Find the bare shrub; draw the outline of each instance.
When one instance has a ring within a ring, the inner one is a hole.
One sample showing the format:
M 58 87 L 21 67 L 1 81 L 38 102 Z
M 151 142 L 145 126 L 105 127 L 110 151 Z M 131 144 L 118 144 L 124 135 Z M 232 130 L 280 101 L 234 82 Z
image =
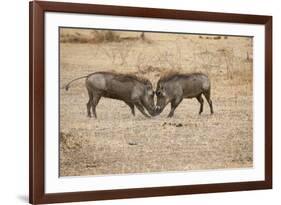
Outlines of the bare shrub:
M 117 45 L 111 44 L 113 45 L 109 48 L 108 46 L 103 46 L 105 45 L 101 44 L 99 46 L 99 51 L 105 55 L 111 63 L 112 64 L 118 64 L 116 63 L 117 59 L 117 52 L 118 52 L 117 50 L 119 49 Z
M 127 59 L 129 58 L 131 50 L 133 46 L 134 45 L 130 42 L 126 42 L 118 43 L 112 42 L 110 46 L 105 46 L 107 45 L 100 44 L 99 49 L 108 59 L 112 64 L 119 65 L 126 65 L 127 63 Z
M 77 32 L 74 34 L 69 34 L 61 35 L 60 38 L 60 42 L 63 43 L 87 43 L 91 41 L 91 39 L 89 37 L 81 35 L 81 34 Z
M 249 52 L 247 52 L 246 55 L 246 61 L 248 62 L 252 62 L 253 60 L 252 54 L 251 56 Z
M 129 56 L 129 54 L 132 48 L 133 44 L 130 42 L 125 42 L 121 44 L 120 45 L 120 49 L 118 49 L 118 53 L 121 61 L 121 65 L 127 64 L 127 59 Z
M 142 39 L 140 40 L 145 40 L 146 36 L 145 38 L 145 32 L 141 32 L 140 38 Z
M 106 31 L 104 35 L 104 38 L 106 42 L 119 42 L 120 38 L 120 36 L 115 32 L 110 31 Z
M 222 38 L 222 36 L 206 36 L 204 37 L 200 35 L 199 38 L 201 39 L 205 39 L 203 38 L 208 39 L 218 40 Z M 224 38 L 226 39 L 225 36 Z
M 118 42 L 120 41 L 120 37 L 116 32 L 110 31 L 94 31 L 94 39 L 95 43 L 99 43 L 114 42 Z
M 157 56 L 160 67 L 164 67 L 168 68 L 172 70 L 181 70 L 182 68 L 182 61 L 183 61 L 181 48 L 178 41 L 176 41 L 172 47 L 165 48 L 165 51 L 162 47 L 162 49 L 158 48 L 158 52 L 156 53 L 159 53 L 158 56 Z
M 161 73 L 166 70 L 170 70 L 169 69 L 161 67 L 156 66 L 156 65 L 144 63 L 146 62 L 145 59 L 146 59 L 144 55 L 140 54 L 138 55 L 140 56 L 138 56 L 136 65 L 137 69 L 137 73 L 144 75 L 151 73 L 155 73 L 157 75 Z
M 209 51 L 206 47 L 201 47 L 197 50 L 201 50 L 201 52 L 195 53 L 193 53 L 192 63 L 190 63 L 197 66 L 194 66 L 194 71 L 197 72 L 203 72 L 210 76 L 211 76 L 213 72 L 215 72 L 218 68 L 220 64 L 220 60 L 218 55 L 217 55 L 213 52 Z
M 217 36 L 213 37 L 214 40 L 218 40 L 221 39 L 221 36 Z
M 146 57 L 144 53 L 143 52 L 139 52 L 141 53 L 138 53 L 136 59 L 136 63 L 135 65 L 139 73 L 143 73 L 142 72 L 144 69 L 146 65 Z
M 234 72 L 233 67 L 234 69 L 233 64 L 233 51 L 232 49 L 230 50 L 223 49 L 220 51 L 223 57 L 224 57 L 225 65 L 226 65 L 227 77 L 229 79 L 233 79 L 233 74 Z
M 120 42 L 120 37 L 117 32 L 111 31 L 101 31 L 93 30 L 90 34 L 86 34 L 77 32 L 70 32 L 62 33 L 60 36 L 60 42 L 63 43 L 99 43 L 116 42 Z

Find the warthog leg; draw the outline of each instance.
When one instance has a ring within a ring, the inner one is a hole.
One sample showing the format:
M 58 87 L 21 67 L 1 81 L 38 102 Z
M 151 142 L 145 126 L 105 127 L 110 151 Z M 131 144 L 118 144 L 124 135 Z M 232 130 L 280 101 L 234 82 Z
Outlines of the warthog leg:
M 87 107 L 87 116 L 90 117 L 91 117 L 91 113 L 90 109 L 91 109 L 92 102 L 90 99 L 86 105 Z
M 172 100 L 171 103 L 171 109 L 169 115 L 166 117 L 172 117 L 174 114 L 175 109 L 176 109 L 183 99 L 182 97 L 178 97 L 178 98 Z
M 96 119 L 97 118 L 96 111 L 96 107 L 101 97 L 99 94 L 95 94 L 93 97 L 92 104 L 92 109 L 93 115 Z
M 138 109 L 145 117 L 150 118 L 150 117 L 145 111 L 142 104 L 138 102 L 139 103 L 135 103 L 135 104 Z
M 196 98 L 200 104 L 199 116 L 203 111 L 203 109 L 204 101 L 201 94 L 196 97 Z
M 214 113 L 212 104 L 212 100 L 210 98 L 210 90 L 209 90 L 205 92 L 203 92 L 203 93 L 210 107 L 211 114 L 213 114 Z
M 133 103 L 125 102 L 130 108 L 131 110 L 132 115 L 135 116 L 135 112 L 134 105 Z
M 91 117 L 91 110 L 90 112 L 91 108 L 93 99 L 93 95 L 92 91 L 88 90 L 89 100 L 87 104 L 86 103 L 87 109 L 87 116 L 90 117 Z

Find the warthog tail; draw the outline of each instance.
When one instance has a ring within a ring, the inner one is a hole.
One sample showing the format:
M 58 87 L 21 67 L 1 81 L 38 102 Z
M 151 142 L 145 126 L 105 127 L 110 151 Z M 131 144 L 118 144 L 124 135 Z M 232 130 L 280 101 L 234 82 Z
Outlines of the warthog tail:
M 84 76 L 76 78 L 72 80 L 67 84 L 64 86 L 64 87 L 67 92 L 69 88 L 71 83 L 72 83 L 77 80 L 85 78 L 89 77 L 87 76 L 89 75 L 85 76 Z

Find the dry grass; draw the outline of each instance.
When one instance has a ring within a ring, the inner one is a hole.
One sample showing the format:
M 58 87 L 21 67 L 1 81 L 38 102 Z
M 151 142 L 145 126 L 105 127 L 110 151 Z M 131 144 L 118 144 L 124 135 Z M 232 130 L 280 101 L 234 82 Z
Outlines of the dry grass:
M 120 72 L 137 74 L 150 79 L 155 87 L 161 73 L 170 71 L 189 72 L 202 72 L 209 75 L 212 85 L 212 97 L 215 114 L 211 115 L 205 99 L 203 115 L 198 116 L 199 104 L 195 99 L 185 100 L 178 107 L 173 118 L 166 118 L 170 108 L 169 106 L 158 116 L 147 120 L 136 110 L 136 118 L 131 115 L 129 107 L 120 101 L 102 98 L 97 108 L 98 119 L 86 118 L 86 104 L 88 97 L 83 80 L 74 84 L 68 92 L 61 90 L 60 99 L 60 176 L 94 175 L 170 171 L 178 171 L 229 168 L 236 168 L 253 167 L 252 110 L 252 38 L 206 36 L 145 33 L 145 39 L 149 39 L 149 42 L 141 40 L 99 43 L 61 43 L 61 62 L 60 67 L 61 87 L 74 78 L 93 72 L 114 70 Z M 142 33 L 126 32 L 116 32 L 120 38 L 138 38 Z M 72 34 L 78 31 L 83 35 L 91 35 L 92 30 L 71 30 L 65 29 L 65 33 Z M 126 49 L 126 55 L 120 54 L 121 49 Z

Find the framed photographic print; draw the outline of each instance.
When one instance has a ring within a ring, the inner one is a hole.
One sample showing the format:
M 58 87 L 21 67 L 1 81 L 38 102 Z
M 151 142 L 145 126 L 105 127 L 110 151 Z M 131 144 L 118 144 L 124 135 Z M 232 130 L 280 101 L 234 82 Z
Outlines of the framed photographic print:
M 145 8 L 34 1 L 30 5 L 30 202 L 34 204 L 175 195 L 262 189 L 270 189 L 272 185 L 272 16 L 266 16 Z

